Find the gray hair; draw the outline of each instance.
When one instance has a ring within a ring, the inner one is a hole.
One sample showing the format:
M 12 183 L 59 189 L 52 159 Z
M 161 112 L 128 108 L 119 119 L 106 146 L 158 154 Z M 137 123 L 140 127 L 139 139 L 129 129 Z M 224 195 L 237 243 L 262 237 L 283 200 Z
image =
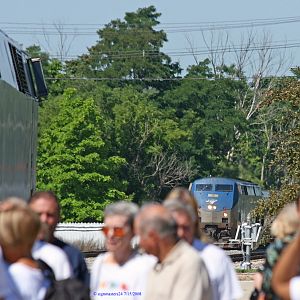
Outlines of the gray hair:
M 197 218 L 197 217 L 194 210 L 191 205 L 186 204 L 182 203 L 179 199 L 169 199 L 171 200 L 164 201 L 163 206 L 171 213 L 176 212 L 183 213 L 189 217 L 193 223 L 195 223 Z
M 149 230 L 153 230 L 156 231 L 161 238 L 171 237 L 172 238 L 176 239 L 177 237 L 177 224 L 176 222 L 168 211 L 167 210 L 165 215 L 155 215 L 151 214 L 149 215 L 148 216 L 146 212 L 143 212 L 149 207 L 155 205 L 160 205 L 158 204 L 147 204 L 142 207 L 140 214 L 142 216 L 144 216 L 140 218 L 140 230 L 145 233 L 151 231 Z
M 127 222 L 129 226 L 133 229 L 133 224 L 135 216 L 139 210 L 138 206 L 134 203 L 125 201 L 121 201 L 114 203 L 107 206 L 104 211 L 104 217 L 112 216 L 114 215 L 118 215 L 127 217 Z

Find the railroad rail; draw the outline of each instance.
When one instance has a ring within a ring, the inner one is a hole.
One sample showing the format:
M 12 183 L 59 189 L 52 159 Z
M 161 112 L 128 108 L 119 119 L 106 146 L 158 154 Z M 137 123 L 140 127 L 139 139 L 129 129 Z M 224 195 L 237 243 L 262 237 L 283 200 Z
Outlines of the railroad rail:
M 252 260 L 257 259 L 261 259 L 265 258 L 265 254 L 266 254 L 265 250 L 258 250 L 251 252 L 251 254 L 250 259 Z M 230 253 L 228 254 L 232 261 L 235 262 L 243 261 L 243 254 L 241 253 Z
M 85 258 L 88 258 L 97 257 L 98 255 L 106 252 L 106 250 L 97 250 L 95 251 L 84 251 L 82 252 Z M 265 258 L 265 250 L 256 250 L 251 253 L 251 260 L 256 259 L 261 259 Z M 233 262 L 236 262 L 243 261 L 243 255 L 240 251 L 240 253 L 227 253 Z
M 90 258 L 97 257 L 98 255 L 106 252 L 106 250 L 97 250 L 95 251 L 82 251 L 83 256 L 86 258 Z

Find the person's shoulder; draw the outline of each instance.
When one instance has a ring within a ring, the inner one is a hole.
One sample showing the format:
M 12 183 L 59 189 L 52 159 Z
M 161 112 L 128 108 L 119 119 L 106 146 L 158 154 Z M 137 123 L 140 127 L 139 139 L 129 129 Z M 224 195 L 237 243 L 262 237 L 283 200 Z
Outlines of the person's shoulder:
M 191 274 L 193 274 L 198 277 L 205 273 L 206 269 L 204 260 L 196 249 L 194 249 L 191 245 L 184 241 L 181 242 L 184 242 L 180 246 L 182 251 L 181 254 L 176 261 L 177 266 L 182 274 L 183 271 L 183 273 L 187 272 Z
M 63 252 L 62 249 L 61 249 L 58 247 L 52 244 L 45 242 L 41 245 L 41 248 L 40 249 L 48 250 L 50 251 L 54 251 L 59 253 Z
M 53 245 L 58 247 L 68 254 L 72 256 L 78 256 L 82 257 L 83 256 L 81 251 L 79 249 L 72 245 L 57 238 L 56 237 L 53 243 L 52 243 Z
M 62 240 L 55 237 L 53 241 L 53 242 L 50 243 L 62 249 L 66 247 L 70 246 L 70 245 Z
M 95 259 L 92 265 L 92 268 L 96 268 L 94 267 L 101 265 L 107 256 L 108 254 L 108 252 L 104 253 L 100 253 Z
M 1 252 L 0 254 L 0 294 L 0 298 L 9 299 L 10 296 L 11 298 L 14 292 L 14 288 L 11 280 L 9 280 L 10 278 L 7 273 L 7 270 L 9 266 L 6 262 L 5 264 L 2 257 L 2 253 Z M 0 253 L 1 251 L 1 249 L 0 247 Z
M 202 262 L 202 258 L 200 256 L 198 251 L 185 241 L 183 240 L 181 240 L 177 243 L 179 243 L 177 247 L 180 249 L 181 255 L 181 261 L 184 261 L 189 264 L 193 264 L 200 261 L 200 263 Z
M 21 263 L 13 263 L 9 268 L 9 273 L 13 280 L 15 286 L 13 288 L 18 290 L 13 292 L 20 293 L 22 299 L 44 299 L 47 289 L 50 284 L 49 280 L 45 278 L 41 269 L 32 267 Z M 19 299 L 19 297 L 15 298 L 13 294 L 12 298 L 8 297 L 4 299 Z
M 209 244 L 200 254 L 200 255 L 203 259 L 206 265 L 211 271 L 212 272 L 216 272 L 219 274 L 224 273 L 228 274 L 229 270 L 233 271 L 234 269 L 234 265 L 231 259 L 224 250 L 217 246 L 212 244 Z M 214 269 L 216 270 L 211 270 Z
M 296 299 L 294 300 L 300 299 L 299 291 L 300 281 L 300 276 L 295 276 L 297 277 L 294 277 L 290 280 L 289 287 L 290 298 L 293 300 Z
M 203 258 L 207 258 L 218 261 L 227 262 L 231 262 L 231 260 L 224 250 L 217 246 L 212 244 L 208 244 L 200 253 L 200 254 Z
M 136 253 L 132 259 L 132 262 L 135 264 L 140 264 L 153 266 L 157 261 L 157 258 L 155 256 L 142 253 Z
M 208 245 L 204 248 L 203 252 L 206 252 L 215 253 L 222 256 L 227 256 L 226 252 L 224 250 L 217 246 L 213 244 L 206 244 Z
M 16 262 L 11 264 L 10 264 L 8 268 L 9 272 L 12 272 L 27 271 L 29 272 L 35 269 L 33 268 L 28 266 L 22 263 Z
M 75 252 L 80 252 L 80 250 L 74 246 L 64 241 L 57 238 L 55 238 L 52 244 L 64 250 L 67 248 L 68 249 L 70 249 Z
M 52 244 L 45 242 L 43 242 L 39 241 L 37 247 L 36 244 L 33 248 L 33 253 L 37 252 L 55 256 L 56 260 L 59 259 L 67 259 L 67 257 L 64 251 L 60 248 Z
M 28 266 L 22 263 L 14 263 L 9 266 L 9 272 L 14 278 L 19 277 L 25 279 L 23 280 L 27 280 L 30 278 L 34 280 L 43 279 L 43 275 L 41 270 L 38 268 L 34 268 L 30 266 Z
M 204 248 L 208 246 L 208 244 L 204 242 L 199 239 L 195 238 L 193 241 L 192 245 L 194 249 L 195 248 L 198 251 L 203 251 Z

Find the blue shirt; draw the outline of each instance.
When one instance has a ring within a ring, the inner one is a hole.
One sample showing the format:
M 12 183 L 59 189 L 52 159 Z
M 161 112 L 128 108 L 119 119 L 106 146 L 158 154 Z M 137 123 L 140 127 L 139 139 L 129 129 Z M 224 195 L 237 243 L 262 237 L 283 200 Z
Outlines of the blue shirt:
M 194 239 L 192 245 L 192 247 L 199 251 L 201 251 L 209 244 L 202 242 L 202 241 L 198 239 Z

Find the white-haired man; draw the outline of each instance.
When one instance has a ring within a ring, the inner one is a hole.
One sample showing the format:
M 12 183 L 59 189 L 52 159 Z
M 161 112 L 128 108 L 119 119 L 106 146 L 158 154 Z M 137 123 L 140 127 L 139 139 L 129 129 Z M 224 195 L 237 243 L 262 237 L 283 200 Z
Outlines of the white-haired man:
M 177 236 L 177 226 L 175 221 L 164 206 L 157 204 L 151 204 L 142 208 L 135 221 L 135 225 L 136 231 L 140 238 L 140 245 L 146 252 L 155 256 L 158 258 L 158 262 L 151 271 L 147 284 L 145 300 L 204 300 L 212 299 L 210 282 L 206 268 L 201 258 L 196 250 L 183 240 L 179 240 Z

